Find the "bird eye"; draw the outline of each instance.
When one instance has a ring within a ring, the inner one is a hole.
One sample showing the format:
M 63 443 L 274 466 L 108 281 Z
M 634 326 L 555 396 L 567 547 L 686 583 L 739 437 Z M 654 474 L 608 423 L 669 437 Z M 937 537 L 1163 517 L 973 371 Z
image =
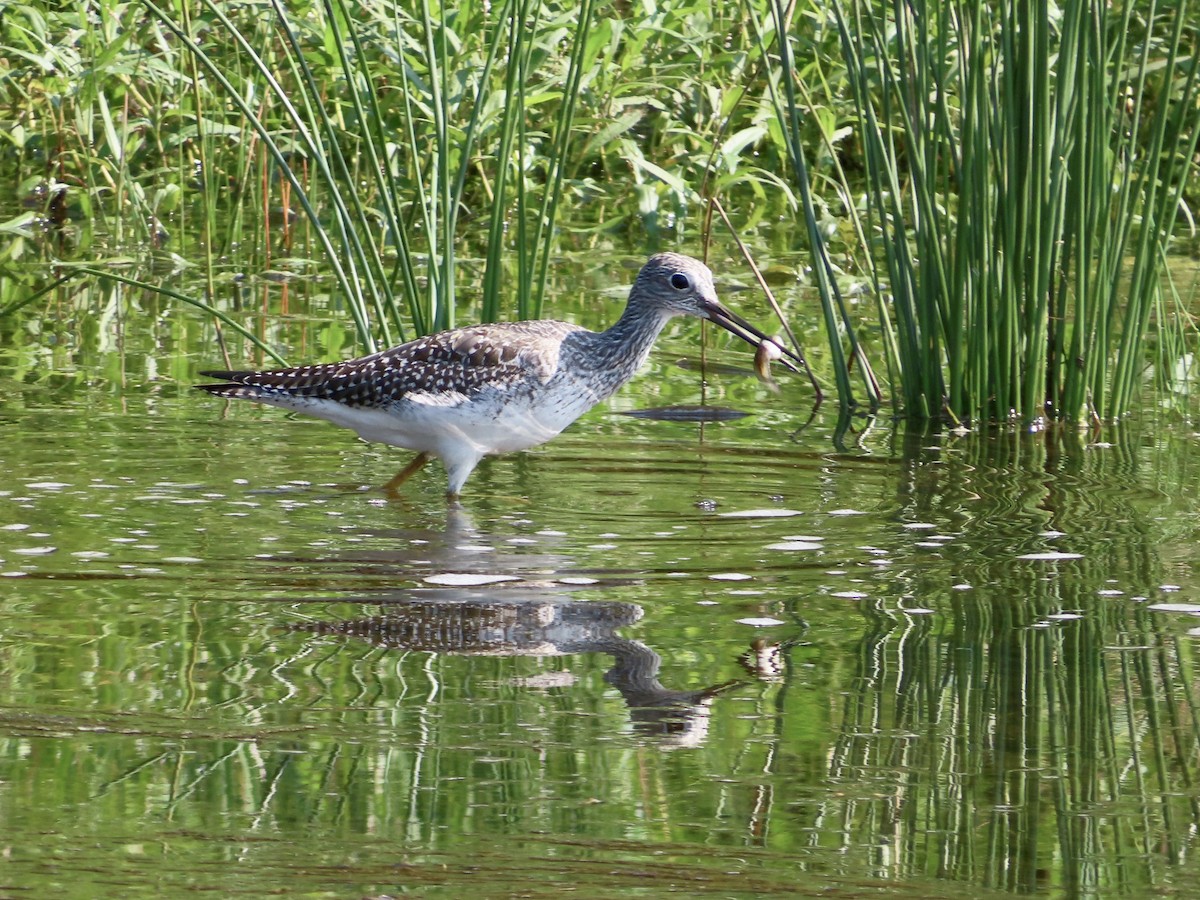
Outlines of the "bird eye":
M 671 286 L 678 290 L 687 290 L 690 286 L 690 282 L 687 276 L 681 273 L 676 273 L 671 276 L 670 281 Z

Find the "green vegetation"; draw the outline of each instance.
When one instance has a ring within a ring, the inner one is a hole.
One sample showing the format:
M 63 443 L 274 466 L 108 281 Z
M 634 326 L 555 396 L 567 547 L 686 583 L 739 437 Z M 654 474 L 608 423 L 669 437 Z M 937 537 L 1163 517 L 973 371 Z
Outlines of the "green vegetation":
M 6 147 L 0 170 L 31 209 L 0 211 L 0 319 L 73 266 L 110 267 L 171 238 L 174 265 L 202 264 L 205 308 L 233 319 L 229 259 L 242 271 L 332 275 L 332 306 L 346 308 L 364 350 L 454 324 L 469 279 L 470 318 L 541 316 L 550 266 L 566 240 L 614 232 L 642 247 L 681 240 L 692 252 L 706 242 L 704 203 L 718 198 L 752 246 L 810 253 L 829 349 L 814 362 L 819 377 L 835 382 L 843 409 L 889 403 L 902 416 L 958 422 L 1112 419 L 1130 410 L 1151 370 L 1159 387 L 1191 372 L 1182 362 L 1193 339 L 1163 280 L 1167 242 L 1197 197 L 1197 29 L 1191 3 L 1072 1 L 1060 5 L 872 2 L 597 5 L 528 0 L 456 4 L 269 0 L 233 5 L 201 2 L 9 4 L 0 17 L 0 134 Z M 143 287 L 162 281 L 142 265 L 127 276 Z M 272 346 L 260 324 L 243 322 L 263 351 Z
M 872 3 L 834 2 L 866 163 L 866 212 L 875 241 L 866 257 L 876 291 L 893 299 L 882 316 L 904 407 L 917 417 L 1032 422 L 1047 419 L 1115 418 L 1128 410 L 1146 365 L 1146 339 L 1153 312 L 1165 337 L 1177 326 L 1165 312 L 1163 254 L 1182 206 L 1182 191 L 1200 136 L 1195 25 L 1184 2 L 1157 14 L 1155 3 L 1114 6 L 1092 0 L 1069 0 L 1058 7 L 1007 1 L 985 4 L 916 1 L 894 18 L 879 16 Z

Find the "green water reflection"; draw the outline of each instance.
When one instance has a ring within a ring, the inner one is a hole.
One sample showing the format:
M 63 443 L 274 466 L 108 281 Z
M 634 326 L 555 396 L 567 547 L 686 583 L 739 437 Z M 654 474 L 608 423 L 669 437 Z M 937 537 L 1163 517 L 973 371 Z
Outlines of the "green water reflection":
M 978 896 L 989 890 L 1097 897 L 1193 890 L 1197 826 L 1196 613 L 1196 435 L 1131 427 L 1104 436 L 852 434 L 849 450 L 832 453 L 830 419 L 796 433 L 808 411 L 737 373 L 712 377 L 709 398 L 756 414 L 720 423 L 657 422 L 597 411 L 542 450 L 481 465 L 461 509 L 446 509 L 440 472 L 426 472 L 395 502 L 374 491 L 403 458 L 324 425 L 246 406 L 228 410 L 164 381 L 122 389 L 33 379 L 17 355 L 5 362 L 0 485 L 0 892 L 82 896 L 180 893 L 327 895 L 546 895 L 570 888 L 588 896 L 863 894 Z M 697 375 L 673 362 L 695 336 L 681 331 L 621 407 L 698 401 Z

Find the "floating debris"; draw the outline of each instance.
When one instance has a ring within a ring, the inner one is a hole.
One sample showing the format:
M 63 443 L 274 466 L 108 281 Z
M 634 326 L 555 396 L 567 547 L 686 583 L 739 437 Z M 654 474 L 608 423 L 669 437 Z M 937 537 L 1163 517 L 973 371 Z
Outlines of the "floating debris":
M 1190 603 L 1157 603 L 1148 605 L 1147 609 L 1166 612 L 1177 612 L 1195 615 L 1200 615 L 1200 604 Z
M 784 621 L 768 617 L 748 617 L 735 620 L 737 624 L 749 625 L 757 627 L 771 627 L 786 624 Z
M 678 405 L 663 407 L 625 411 L 621 411 L 622 415 L 638 418 L 668 421 L 699 422 L 718 421 L 730 421 L 748 417 L 749 413 L 737 409 L 696 405 Z
M 445 573 L 427 576 L 422 580 L 426 583 L 445 586 L 479 586 L 503 582 L 521 580 L 516 576 L 495 574 L 491 575 L 485 574 L 459 573 Z
M 781 518 L 797 516 L 802 514 L 800 511 L 783 508 L 768 508 L 764 509 L 751 509 L 718 513 L 718 517 L 733 518 Z

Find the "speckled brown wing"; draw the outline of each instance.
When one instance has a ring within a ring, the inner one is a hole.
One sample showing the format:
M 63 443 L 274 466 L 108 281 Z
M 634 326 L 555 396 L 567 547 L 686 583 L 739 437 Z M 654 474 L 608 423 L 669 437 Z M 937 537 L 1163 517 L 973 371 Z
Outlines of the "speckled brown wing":
M 509 389 L 524 381 L 547 382 L 558 368 L 558 348 L 564 336 L 581 328 L 567 323 L 549 320 L 472 326 L 434 334 L 375 354 L 342 362 L 266 371 L 206 371 L 199 373 L 227 383 L 196 386 L 218 396 L 253 400 L 282 395 L 332 401 L 351 407 L 386 407 L 412 393 L 470 397 L 487 388 Z

